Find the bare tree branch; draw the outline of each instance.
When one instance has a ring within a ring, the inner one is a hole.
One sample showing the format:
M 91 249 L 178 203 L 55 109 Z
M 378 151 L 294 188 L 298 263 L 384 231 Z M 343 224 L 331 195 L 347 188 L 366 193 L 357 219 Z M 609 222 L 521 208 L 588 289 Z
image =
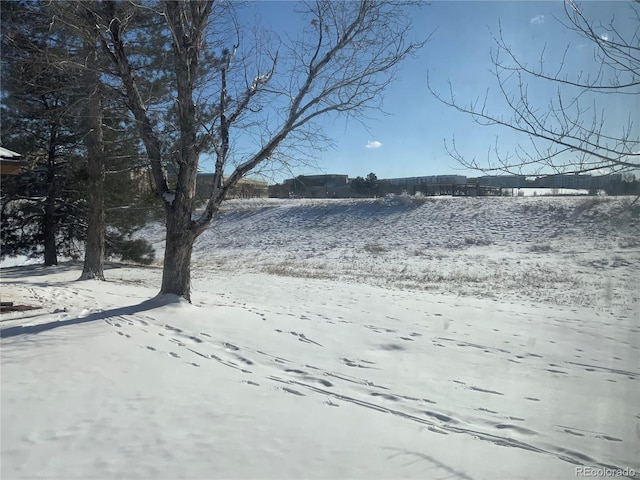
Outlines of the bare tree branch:
M 455 99 L 453 86 L 449 83 L 449 93 L 445 95 L 435 90 L 427 78 L 427 88 L 440 102 L 470 116 L 478 125 L 503 127 L 524 135 L 528 140 L 529 148 L 518 147 L 512 152 L 506 154 L 499 151 L 496 144 L 490 151 L 485 164 L 481 164 L 474 158 L 470 160 L 459 152 L 454 141 L 451 146 L 444 143 L 449 155 L 465 167 L 486 172 L 522 173 L 527 170 L 580 173 L 606 169 L 613 172 L 640 168 L 640 131 L 635 117 L 607 119 L 604 107 L 612 96 L 638 96 L 640 92 L 640 6 L 630 1 L 629 6 L 636 29 L 623 35 L 613 18 L 605 25 L 589 21 L 583 12 L 573 0 L 564 0 L 565 21 L 561 24 L 591 42 L 594 48 L 595 74 L 591 75 L 581 72 L 572 77 L 564 73 L 569 46 L 565 49 L 555 72 L 551 73 L 544 69 L 546 48 L 541 53 L 537 67 L 531 67 L 519 58 L 505 40 L 501 26 L 493 37 L 496 49 L 491 52 L 492 72 L 500 96 L 510 115 L 494 114 L 489 106 L 489 90 L 483 99 L 464 104 Z M 529 92 L 529 85 L 539 81 L 557 84 L 556 94 L 544 105 L 535 105 Z M 598 30 L 609 32 L 599 35 Z

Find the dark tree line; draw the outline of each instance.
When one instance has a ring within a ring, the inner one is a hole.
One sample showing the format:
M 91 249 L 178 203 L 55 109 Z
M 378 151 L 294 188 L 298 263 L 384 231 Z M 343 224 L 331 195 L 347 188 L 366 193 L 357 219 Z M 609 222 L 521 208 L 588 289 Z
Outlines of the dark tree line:
M 103 278 L 102 267 L 105 254 L 143 261 L 152 261 L 152 251 L 129 237 L 144 222 L 144 215 L 122 215 L 120 207 L 134 207 L 142 198 L 135 172 L 144 172 L 144 165 L 131 123 L 119 99 L 102 84 L 96 51 L 87 40 L 69 28 L 52 29 L 59 5 L 36 2 L 2 2 L 2 145 L 21 154 L 29 164 L 21 175 L 2 178 L 2 256 L 23 254 L 44 257 L 44 265 L 56 265 L 60 256 L 75 258 L 84 250 L 85 254 L 84 278 Z M 143 255 L 132 254 L 131 247 L 144 251 Z

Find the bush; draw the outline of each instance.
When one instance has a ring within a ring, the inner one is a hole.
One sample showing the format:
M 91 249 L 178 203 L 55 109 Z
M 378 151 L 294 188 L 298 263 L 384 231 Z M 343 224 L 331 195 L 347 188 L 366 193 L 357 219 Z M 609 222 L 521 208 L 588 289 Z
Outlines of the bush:
M 640 247 L 640 240 L 639 238 L 628 236 L 630 237 L 625 237 L 618 240 L 618 246 L 623 249 L 637 248 Z
M 144 239 L 130 239 L 120 237 L 107 242 L 106 255 L 118 257 L 123 261 L 128 261 L 138 263 L 145 265 L 150 265 L 155 259 L 155 251 L 150 243 Z
M 476 237 L 465 237 L 464 242 L 465 245 L 470 246 L 474 245 L 477 246 L 488 246 L 493 244 L 493 241 L 489 239 Z
M 576 204 L 575 210 L 580 213 L 585 211 L 590 210 L 608 200 L 604 197 L 590 197 L 583 200 Z
M 386 252 L 386 248 L 378 244 L 366 244 L 363 249 L 367 252 L 375 255 L 380 254 Z
M 536 253 L 550 252 L 553 250 L 550 244 L 535 244 L 531 246 L 529 248 L 530 253 L 531 252 L 538 252 Z

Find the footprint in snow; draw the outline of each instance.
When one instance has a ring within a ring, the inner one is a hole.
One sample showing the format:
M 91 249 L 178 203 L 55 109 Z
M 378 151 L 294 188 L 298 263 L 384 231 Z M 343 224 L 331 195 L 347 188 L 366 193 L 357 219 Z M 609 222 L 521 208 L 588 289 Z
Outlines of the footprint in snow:
M 496 423 L 495 428 L 502 430 L 509 430 L 524 435 L 528 435 L 530 436 L 537 435 L 537 432 L 520 426 L 508 424 L 497 424 Z
M 327 380 L 318 378 L 313 378 L 314 381 L 320 384 L 325 387 L 333 387 L 333 384 Z
M 392 401 L 398 401 L 401 399 L 395 395 L 383 393 L 377 392 L 371 392 L 370 395 L 375 397 L 379 397 Z
M 296 390 L 286 387 L 282 387 L 282 390 L 288 393 L 289 393 L 300 396 L 304 396 L 306 395 Z
M 503 393 L 496 391 L 484 389 L 479 387 L 471 386 L 467 388 L 471 389 L 470 390 L 479 392 L 484 393 L 486 393 L 498 395 L 504 395 Z
M 608 441 L 617 442 L 622 442 L 623 440 L 621 439 L 605 435 L 602 435 L 597 437 Z
M 254 363 L 253 361 L 240 355 L 237 354 L 235 355 L 238 360 L 246 364 L 247 365 L 253 365 Z

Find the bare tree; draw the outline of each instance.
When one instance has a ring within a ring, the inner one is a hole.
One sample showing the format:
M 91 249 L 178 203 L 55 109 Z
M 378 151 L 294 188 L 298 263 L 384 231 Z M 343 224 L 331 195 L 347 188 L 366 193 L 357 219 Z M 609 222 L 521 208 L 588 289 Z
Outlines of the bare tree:
M 103 49 L 115 66 L 146 149 L 158 195 L 162 200 L 166 214 L 166 245 L 161 293 L 178 295 L 190 300 L 191 253 L 196 239 L 210 224 L 223 201 L 238 182 L 259 165 L 277 158 L 289 149 L 302 149 L 300 142 L 313 141 L 317 119 L 334 114 L 361 116 L 368 110 L 380 108 L 383 90 L 392 80 L 395 67 L 425 42 L 410 41 L 410 14 L 407 3 L 369 1 L 347 2 L 316 1 L 304 5 L 299 12 L 309 22 L 297 38 L 279 44 L 279 49 L 268 53 L 258 44 L 251 48 L 243 44 L 246 39 L 233 19 L 231 3 L 210 1 L 192 2 L 167 0 L 153 5 L 146 3 L 139 8 L 154 9 L 166 25 L 165 33 L 170 36 L 178 140 L 174 155 L 179 170 L 172 189 L 163 165 L 167 163 L 158 126 L 152 118 L 139 89 L 138 77 L 146 74 L 142 69 L 134 70 L 126 38 L 132 26 L 132 14 L 127 14 L 127 4 L 106 0 L 93 13 L 102 33 Z M 204 211 L 195 215 L 195 190 L 200 154 L 206 151 L 213 152 L 215 159 L 215 179 Z M 255 152 L 234 151 L 232 135 L 240 129 L 254 132 Z M 226 14 L 227 24 L 235 25 L 235 35 L 220 36 L 214 25 Z M 213 55 L 212 49 L 226 44 L 219 54 Z M 203 56 L 208 58 L 208 69 L 203 67 Z
M 504 38 L 501 27 L 494 36 L 495 48 L 491 53 L 492 73 L 497 83 L 498 95 L 511 113 L 507 115 L 495 115 L 489 105 L 489 90 L 482 99 L 465 104 L 456 99 L 453 86 L 449 83 L 449 92 L 445 94 L 438 92 L 428 83 L 428 89 L 440 102 L 472 117 L 479 125 L 505 127 L 523 135 L 528 140 L 513 151 L 501 152 L 499 138 L 489 149 L 486 163 L 465 157 L 457 148 L 455 139 L 444 145 L 449 155 L 465 167 L 485 172 L 519 174 L 544 172 L 571 173 L 584 173 L 596 171 L 619 172 L 640 168 L 640 130 L 638 126 L 638 97 L 640 90 L 640 4 L 637 0 L 628 2 L 630 21 L 636 28 L 626 32 L 619 26 L 620 18 L 613 17 L 608 23 L 590 21 L 575 0 L 564 0 L 565 20 L 561 20 L 562 25 L 589 42 L 594 49 L 592 74 L 581 72 L 572 76 L 566 72 L 566 61 L 570 52 L 570 45 L 565 48 L 561 61 L 552 72 L 546 66 L 547 52 L 543 51 L 535 67 L 521 60 Z M 627 118 L 607 117 L 605 113 L 606 105 L 613 97 L 626 99 L 631 107 Z M 556 85 L 556 92 L 546 105 L 536 104 L 529 91 L 541 83 Z

